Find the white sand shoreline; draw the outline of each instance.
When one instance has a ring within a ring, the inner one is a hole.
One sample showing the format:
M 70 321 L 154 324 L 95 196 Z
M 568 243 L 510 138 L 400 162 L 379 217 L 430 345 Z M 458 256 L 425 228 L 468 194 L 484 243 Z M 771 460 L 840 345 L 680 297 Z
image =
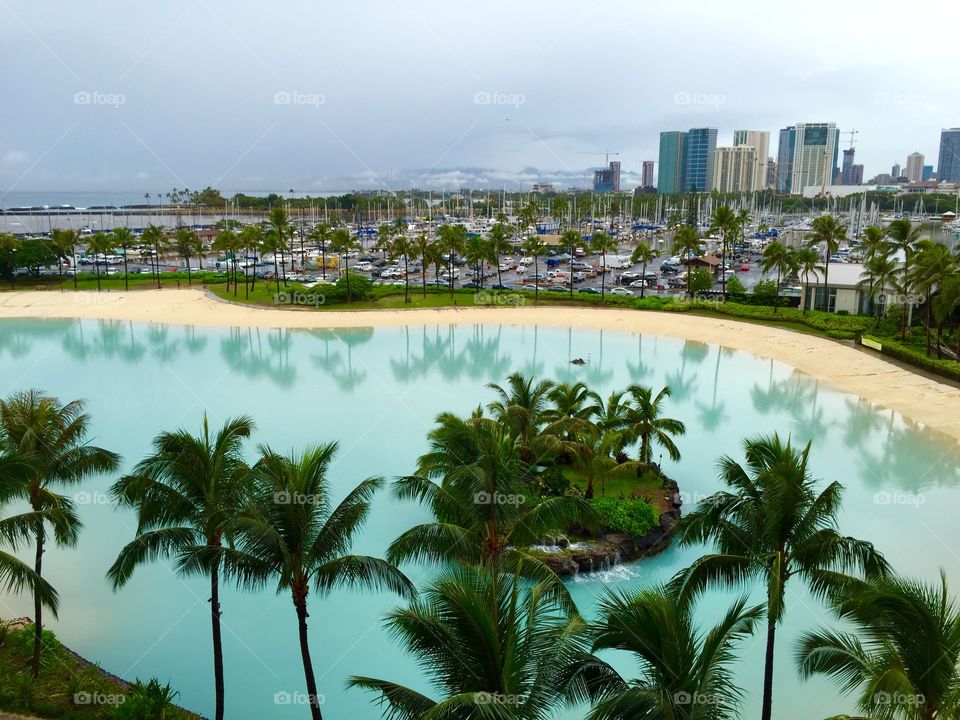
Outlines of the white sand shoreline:
M 0 294 L 0 318 L 77 318 L 118 320 L 185 325 L 230 327 L 307 328 L 395 327 L 410 324 L 483 324 L 534 325 L 656 334 L 719 345 L 783 362 L 844 392 L 855 394 L 878 406 L 894 410 L 909 419 L 960 442 L 960 389 L 896 366 L 875 355 L 819 337 L 768 326 L 691 315 L 635 311 L 622 309 L 543 307 L 450 308 L 373 311 L 316 312 L 259 308 L 215 300 L 200 290 L 189 289 L 128 292 L 13 292 Z

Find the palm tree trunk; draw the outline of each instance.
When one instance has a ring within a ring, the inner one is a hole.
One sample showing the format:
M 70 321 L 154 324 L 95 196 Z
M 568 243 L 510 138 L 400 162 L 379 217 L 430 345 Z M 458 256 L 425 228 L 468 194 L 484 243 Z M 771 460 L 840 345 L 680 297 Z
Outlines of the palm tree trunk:
M 827 249 L 828 255 L 824 268 L 825 272 L 824 279 L 824 300 L 823 311 L 828 313 L 829 309 L 828 282 L 829 266 L 829 248 Z
M 775 644 L 776 626 L 776 622 L 768 619 L 765 658 L 761 720 L 771 720 L 772 716 L 773 665 Z
M 34 642 L 31 666 L 32 677 L 35 679 L 39 677 L 42 645 L 42 603 L 38 592 L 34 592 Z M 36 533 L 36 544 L 35 565 L 34 569 L 38 577 L 42 577 L 42 558 L 44 550 L 44 532 L 42 526 L 38 526 Z
M 725 298 L 726 294 L 726 231 L 723 235 L 721 247 L 722 250 L 721 255 L 721 276 L 722 292 Z
M 95 255 L 94 260 L 98 291 L 99 293 L 101 290 L 101 286 L 99 268 L 99 264 L 98 260 Z
M 601 281 L 601 303 L 603 304 L 605 301 L 605 278 L 607 270 L 605 260 L 605 252 L 603 252 L 602 255 Z
M 930 304 L 930 294 L 928 290 L 926 297 L 925 305 L 926 347 L 926 355 L 929 357 L 931 353 L 931 327 Z M 939 354 L 939 343 L 938 345 L 938 356 Z
M 188 286 L 192 286 L 192 278 L 190 260 L 189 254 L 185 254 L 185 258 L 187 271 L 188 275 Z
M 349 259 L 348 254 L 344 254 L 345 267 L 346 287 L 347 299 L 348 304 L 351 300 L 350 288 L 349 267 Z
M 641 283 L 642 281 L 641 290 L 641 299 L 645 298 L 646 276 L 646 270 L 647 264 L 645 261 L 642 265 L 642 274 Z
M 539 284 L 540 283 L 539 278 L 538 261 L 538 257 L 539 256 L 535 255 L 535 302 L 538 300 Z
M 777 279 L 776 290 L 774 298 L 774 314 L 777 314 L 778 310 L 778 305 L 780 288 L 781 270 L 780 266 L 778 264 L 777 271 Z
M 280 293 L 280 272 L 277 260 L 277 256 L 274 252 L 275 277 L 277 293 L 278 296 Z
M 224 720 L 224 672 L 220 618 L 219 587 L 219 566 L 214 566 L 211 575 L 211 596 L 210 601 L 214 660 L 215 690 L 215 720 Z
M 160 289 L 161 285 L 161 280 L 159 266 L 159 244 L 155 242 L 154 249 L 154 266 L 157 284 L 157 288 Z
M 74 285 L 74 289 L 77 290 L 78 286 L 78 266 L 76 254 L 76 248 L 74 245 L 73 250 L 73 259 L 72 264 Z
M 129 291 L 128 278 L 128 266 L 127 249 L 128 248 L 124 247 L 124 271 L 125 291 Z
M 409 292 L 409 276 L 408 259 L 405 253 L 404 262 L 404 266 L 405 298 L 405 303 L 410 303 Z
M 308 638 L 306 599 L 305 594 L 301 597 L 297 597 L 298 593 L 296 592 L 294 600 L 298 621 L 300 649 L 308 695 L 309 704 L 312 720 L 322 720 L 318 691 L 310 654 Z

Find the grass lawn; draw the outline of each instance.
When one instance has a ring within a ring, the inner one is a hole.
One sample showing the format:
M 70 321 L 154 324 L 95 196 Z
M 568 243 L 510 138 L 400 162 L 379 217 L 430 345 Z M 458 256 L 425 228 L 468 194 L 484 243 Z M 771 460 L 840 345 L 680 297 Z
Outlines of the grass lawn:
M 666 509 L 667 496 L 659 478 L 653 473 L 647 473 L 638 477 L 635 470 L 623 470 L 615 473 L 604 482 L 595 482 L 594 492 L 596 497 L 609 497 L 616 498 L 621 496 L 643 498 L 657 506 L 661 513 Z M 583 475 L 568 467 L 564 469 L 564 474 L 571 484 L 583 491 L 586 486 L 586 481 Z
M 99 720 L 142 717 L 134 712 L 139 704 L 135 698 L 130 684 L 104 672 L 98 666 L 87 663 L 59 643 L 52 632 L 45 630 L 40 675 L 36 681 L 32 679 L 29 668 L 33 645 L 33 626 L 10 627 L 0 624 L 0 716 L 3 711 L 36 715 L 46 718 L 69 718 Z M 167 714 L 168 720 L 198 719 L 198 716 L 178 708 L 171 708 Z M 135 714 L 123 714 L 132 710 Z

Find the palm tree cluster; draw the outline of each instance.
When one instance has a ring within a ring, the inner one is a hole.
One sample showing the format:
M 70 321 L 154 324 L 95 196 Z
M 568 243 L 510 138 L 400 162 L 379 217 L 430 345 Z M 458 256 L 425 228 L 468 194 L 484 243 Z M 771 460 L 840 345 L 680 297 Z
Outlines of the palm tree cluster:
M 951 325 L 955 335 L 954 357 L 960 360 L 960 318 L 955 317 L 960 306 L 960 250 L 953 254 L 944 244 L 920 237 L 921 227 L 912 225 L 908 219 L 896 219 L 886 228 L 871 226 L 864 230 L 861 246 L 863 252 L 864 270 L 860 285 L 873 301 L 878 323 L 894 307 L 898 308 L 900 340 L 907 340 L 912 310 L 922 304 L 926 355 L 931 355 L 934 343 L 938 358 L 942 358 L 945 350 L 944 328 Z
M 609 591 L 600 599 L 592 622 L 584 619 L 561 580 L 528 547 L 546 536 L 574 525 L 591 527 L 599 518 L 579 493 L 552 493 L 543 481 L 554 469 L 575 468 L 589 484 L 618 467 L 650 467 L 655 444 L 677 459 L 682 422 L 661 416 L 669 392 L 634 386 L 604 399 L 584 385 L 538 381 L 515 372 L 504 385 L 489 385 L 495 398 L 466 417 L 441 413 L 413 473 L 392 482 L 394 495 L 427 506 L 434 518 L 402 533 L 387 549 L 386 559 L 350 553 L 383 479 L 364 479 L 339 502 L 332 497 L 329 474 L 337 443 L 320 444 L 284 454 L 262 444 L 248 463 L 246 448 L 255 426 L 249 417 L 231 418 L 214 431 L 205 417 L 199 435 L 184 429 L 157 434 L 150 452 L 110 488 L 114 497 L 137 516 L 136 535 L 121 551 L 106 575 L 116 590 L 128 584 L 141 564 L 167 559 L 182 576 L 200 576 L 209 583 L 216 719 L 224 718 L 226 691 L 221 634 L 221 588 L 225 583 L 252 590 L 271 584 L 292 601 L 311 718 L 322 714 L 308 633 L 310 598 L 346 586 L 390 591 L 408 601 L 387 615 L 386 625 L 431 682 L 430 695 L 386 679 L 354 675 L 347 685 L 372 693 L 386 719 L 444 718 L 538 720 L 575 707 L 591 720 L 739 718 L 745 691 L 733 680 L 740 646 L 765 626 L 766 648 L 762 685 L 762 719 L 773 718 L 773 673 L 777 633 L 790 604 L 790 589 L 800 582 L 834 611 L 842 629 L 820 628 L 803 634 L 795 650 L 800 677 L 820 675 L 834 679 L 868 717 L 901 720 L 954 717 L 960 708 L 960 612 L 943 579 L 932 585 L 897 577 L 871 543 L 844 535 L 837 527 L 844 488 L 836 481 L 821 486 L 810 473 L 811 446 L 797 447 L 774 434 L 746 439 L 741 460 L 724 455 L 718 462 L 720 489 L 681 520 L 677 536 L 682 545 L 708 545 L 708 552 L 663 584 L 629 592 Z M 0 400 L 0 508 L 23 507 L 17 515 L 0 514 L 0 589 L 33 594 L 36 605 L 33 674 L 40 673 L 42 609 L 56 613 L 61 598 L 41 571 L 48 543 L 75 545 L 81 525 L 74 505 L 60 490 L 119 467 L 120 457 L 89 442 L 89 417 L 80 401 L 64 404 L 36 390 Z M 765 590 L 765 602 L 754 606 L 742 593 L 706 628 L 696 618 L 699 598 L 713 588 L 740 588 L 745 593 L 758 586 Z M 436 562 L 440 568 L 424 588 L 416 589 L 397 566 L 412 562 Z M 636 677 L 624 679 L 599 652 L 626 651 L 637 661 Z M 36 552 L 32 566 L 17 556 L 30 545 Z

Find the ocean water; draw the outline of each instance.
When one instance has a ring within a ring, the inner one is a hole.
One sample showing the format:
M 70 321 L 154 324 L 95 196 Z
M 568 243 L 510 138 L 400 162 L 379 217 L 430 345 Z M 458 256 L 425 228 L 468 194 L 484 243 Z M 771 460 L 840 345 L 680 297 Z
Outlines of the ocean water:
M 715 463 L 722 454 L 738 455 L 743 437 L 776 430 L 800 443 L 813 440 L 812 467 L 816 477 L 846 485 L 842 531 L 874 541 L 901 573 L 933 579 L 942 566 L 960 595 L 955 516 L 960 499 L 960 459 L 955 444 L 858 398 L 832 390 L 785 365 L 742 352 L 664 337 L 538 327 L 418 325 L 404 328 L 298 331 L 262 329 L 212 329 L 100 321 L 4 321 L 0 322 L 0 393 L 37 386 L 64 399 L 85 398 L 93 418 L 94 442 L 122 453 L 126 470 L 142 457 L 158 431 L 183 427 L 198 432 L 204 411 L 214 426 L 237 414 L 250 414 L 258 423 L 254 439 L 284 451 L 318 442 L 341 441 L 331 475 L 338 498 L 367 476 L 394 477 L 411 472 L 437 413 L 448 409 L 463 414 L 493 398 L 485 384 L 502 381 L 514 370 L 565 381 L 583 380 L 603 395 L 634 382 L 672 388 L 669 413 L 687 423 L 680 462 L 662 461 L 691 502 L 718 488 Z M 76 550 L 49 549 L 44 570 L 64 598 L 60 618 L 50 625 L 67 645 L 114 673 L 128 678 L 156 676 L 180 690 L 180 703 L 209 716 L 213 705 L 207 585 L 200 579 L 181 579 L 163 562 L 140 568 L 126 588 L 114 594 L 103 577 L 121 547 L 133 537 L 133 516 L 112 506 L 105 492 L 114 478 L 101 477 L 76 490 L 85 527 Z M 303 717 L 296 694 L 304 692 L 293 603 L 270 589 L 257 593 L 228 590 L 222 598 L 228 718 Z M 345 679 L 354 673 L 380 677 L 432 691 L 414 662 L 384 632 L 381 616 L 398 601 L 389 595 L 339 591 L 327 597 L 311 597 L 310 642 L 328 717 L 377 718 L 380 714 L 365 693 L 344 690 Z M 799 682 L 792 661 L 797 635 L 830 619 L 823 606 L 796 583 L 789 586 L 786 624 L 778 636 L 775 717 L 787 720 L 824 716 L 853 709 L 826 681 Z M 663 581 L 697 556 L 697 549 L 670 549 L 659 556 L 576 579 L 570 588 L 583 613 L 590 616 L 601 593 Z M 392 538 L 428 516 L 417 507 L 384 495 L 380 496 L 355 551 L 381 555 Z M 747 693 L 743 716 L 757 716 L 764 638 L 758 635 L 741 646 L 736 678 Z M 723 612 L 734 594 L 716 593 L 706 597 L 697 612 L 706 622 Z M 28 598 L 0 595 L 0 617 L 31 613 Z M 636 669 L 631 657 L 612 652 L 609 656 L 627 677 Z M 433 570 L 416 566 L 405 568 L 414 581 L 423 583 Z M 584 357 L 585 366 L 570 366 L 573 357 Z

